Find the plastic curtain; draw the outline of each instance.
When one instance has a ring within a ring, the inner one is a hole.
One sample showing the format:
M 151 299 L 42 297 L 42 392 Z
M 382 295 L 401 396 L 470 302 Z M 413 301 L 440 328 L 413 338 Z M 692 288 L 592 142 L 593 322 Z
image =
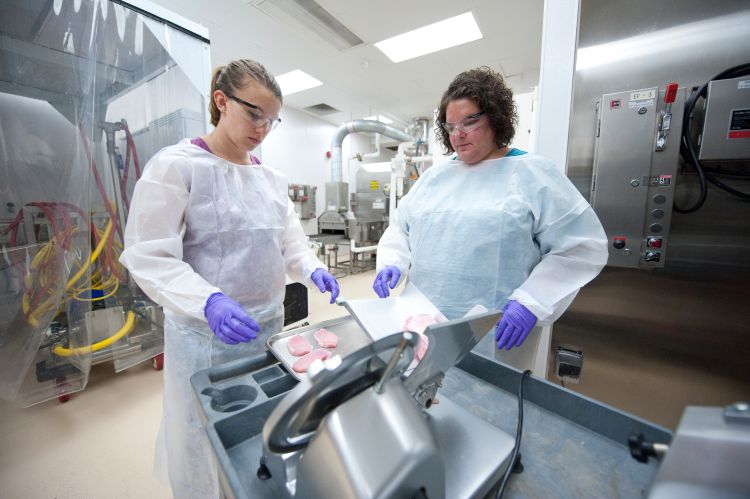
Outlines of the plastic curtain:
M 196 87 L 199 73 L 209 74 L 206 42 L 149 17 L 112 2 L 96 0 L 13 0 L 0 2 L 0 397 L 26 406 L 84 389 L 92 363 L 113 359 L 117 371 L 162 352 L 161 311 L 139 291 L 117 260 L 122 247 L 122 234 L 132 191 L 149 158 L 161 148 L 206 131 L 205 91 Z M 191 51 L 202 56 L 191 61 L 185 71 L 170 53 L 177 53 L 182 61 Z

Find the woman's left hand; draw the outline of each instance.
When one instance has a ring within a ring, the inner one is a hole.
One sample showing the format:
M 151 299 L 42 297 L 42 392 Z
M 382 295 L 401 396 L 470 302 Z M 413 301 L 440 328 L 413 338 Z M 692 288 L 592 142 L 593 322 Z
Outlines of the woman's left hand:
M 312 280 L 322 293 L 329 291 L 331 292 L 331 298 L 330 303 L 333 304 L 339 295 L 339 285 L 336 279 L 328 272 L 321 268 L 318 268 L 312 273 L 311 278 Z
M 503 316 L 497 325 L 495 338 L 499 349 L 505 347 L 507 351 L 514 347 L 519 347 L 523 342 L 533 328 L 537 321 L 537 317 L 523 305 L 514 300 L 510 300 L 503 308 Z

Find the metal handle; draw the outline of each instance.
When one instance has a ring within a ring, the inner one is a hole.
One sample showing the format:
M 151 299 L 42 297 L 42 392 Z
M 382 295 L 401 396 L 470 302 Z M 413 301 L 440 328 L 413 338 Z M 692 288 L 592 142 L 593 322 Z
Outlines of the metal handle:
M 379 394 L 383 393 L 384 383 L 388 380 L 399 361 L 403 356 L 406 347 L 413 343 L 413 333 L 409 332 L 404 332 L 401 341 L 395 350 L 380 379 L 374 387 L 375 392 Z

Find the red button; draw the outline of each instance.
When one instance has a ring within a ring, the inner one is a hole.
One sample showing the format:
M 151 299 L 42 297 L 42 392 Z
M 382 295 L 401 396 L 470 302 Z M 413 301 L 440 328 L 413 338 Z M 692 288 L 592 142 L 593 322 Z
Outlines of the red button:
M 661 248 L 662 246 L 662 240 L 659 238 L 651 238 L 647 240 L 647 246 L 653 248 Z

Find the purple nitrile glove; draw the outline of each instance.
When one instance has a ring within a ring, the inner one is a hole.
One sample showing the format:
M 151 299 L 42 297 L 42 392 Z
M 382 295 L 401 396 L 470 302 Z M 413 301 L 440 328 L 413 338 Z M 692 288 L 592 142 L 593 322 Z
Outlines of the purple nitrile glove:
M 206 302 L 204 313 L 211 329 L 218 338 L 225 343 L 232 345 L 242 342 L 248 342 L 256 338 L 260 328 L 256 321 L 251 318 L 245 311 L 241 305 L 231 298 L 220 292 L 211 294 Z
M 389 265 L 378 273 L 373 285 L 373 289 L 380 298 L 387 298 L 390 294 L 389 288 L 394 289 L 399 281 L 401 273 L 397 266 Z
M 505 347 L 507 351 L 514 347 L 519 347 L 524 341 L 536 323 L 538 318 L 523 305 L 514 300 L 510 300 L 503 308 L 503 316 L 497 325 L 495 337 L 499 349 Z
M 337 281 L 333 275 L 321 268 L 317 268 L 311 275 L 311 279 L 321 292 L 330 291 L 331 295 L 330 304 L 333 304 L 339 295 L 339 286 Z

